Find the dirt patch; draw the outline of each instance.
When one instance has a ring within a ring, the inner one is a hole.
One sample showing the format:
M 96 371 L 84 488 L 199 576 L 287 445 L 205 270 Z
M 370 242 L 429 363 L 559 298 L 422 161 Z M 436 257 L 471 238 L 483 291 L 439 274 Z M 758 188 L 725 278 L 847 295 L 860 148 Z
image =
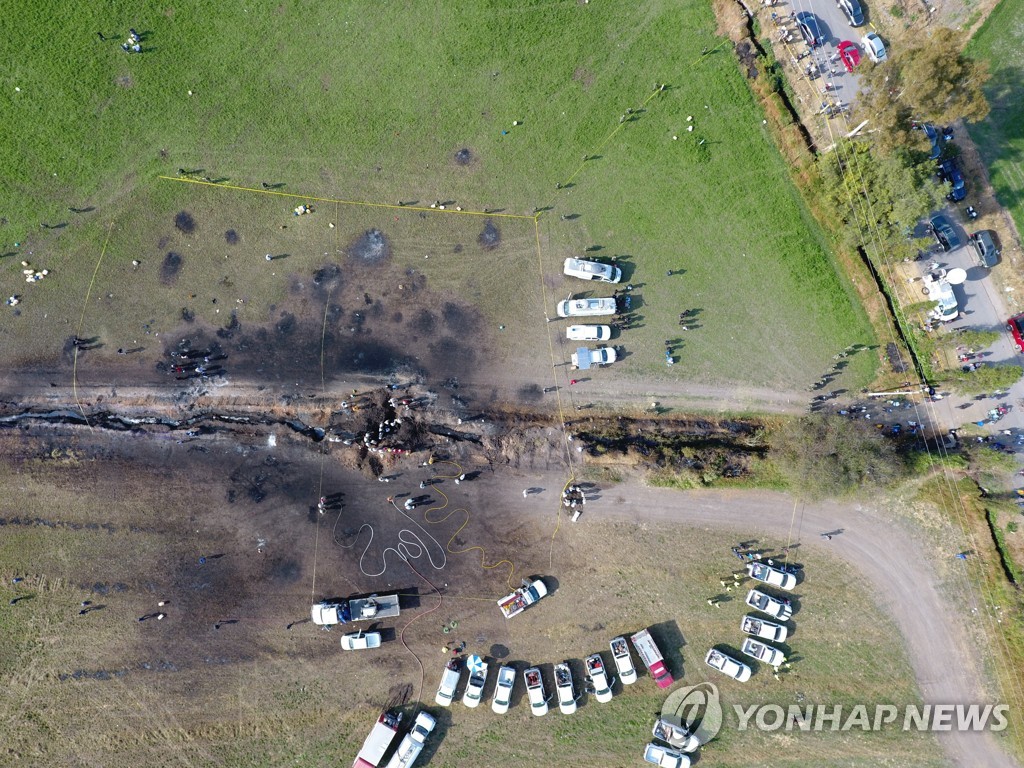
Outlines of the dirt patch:
M 434 331 L 437 323 L 437 318 L 432 312 L 425 308 L 419 310 L 411 321 L 410 326 L 417 332 L 423 334 L 429 334 Z
M 391 254 L 391 246 L 386 236 L 378 229 L 370 229 L 365 232 L 354 241 L 348 250 L 349 256 L 367 264 L 379 264 L 387 260 Z
M 129 75 L 122 75 L 114 78 L 114 84 L 120 87 L 125 88 L 130 88 L 134 86 L 134 82 L 133 78 Z
M 454 161 L 457 165 L 464 166 L 470 165 L 475 160 L 473 153 L 469 148 L 463 147 L 454 153 Z
M 176 215 L 174 220 L 176 229 L 186 234 L 192 234 L 196 228 L 196 223 L 194 218 L 188 211 L 182 211 L 177 214 Z
M 494 224 L 492 220 L 488 219 L 485 223 L 483 229 L 478 237 L 478 241 L 481 247 L 485 250 L 494 250 L 501 244 L 501 233 L 498 227 Z
M 580 83 L 583 88 L 586 89 L 592 85 L 594 81 L 594 74 L 584 68 L 576 68 L 572 76 L 572 80 Z
M 162 262 L 160 276 L 161 282 L 167 285 L 172 284 L 176 280 L 185 260 L 182 255 L 173 251 L 169 251 Z
M 230 229 L 225 232 L 225 240 L 227 244 L 232 245 L 236 245 L 241 240 L 238 234 L 235 229 Z

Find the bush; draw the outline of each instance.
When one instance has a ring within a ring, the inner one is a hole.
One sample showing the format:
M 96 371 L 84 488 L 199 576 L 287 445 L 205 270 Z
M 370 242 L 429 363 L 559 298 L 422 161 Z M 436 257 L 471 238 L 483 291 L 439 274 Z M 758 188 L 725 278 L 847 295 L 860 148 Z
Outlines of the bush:
M 892 440 L 882 435 L 871 425 L 860 420 L 851 421 L 835 415 L 814 414 L 785 422 L 772 436 L 770 456 L 795 493 L 804 497 L 815 499 L 833 496 L 842 496 L 861 488 L 868 490 L 889 485 L 907 474 L 907 464 Z

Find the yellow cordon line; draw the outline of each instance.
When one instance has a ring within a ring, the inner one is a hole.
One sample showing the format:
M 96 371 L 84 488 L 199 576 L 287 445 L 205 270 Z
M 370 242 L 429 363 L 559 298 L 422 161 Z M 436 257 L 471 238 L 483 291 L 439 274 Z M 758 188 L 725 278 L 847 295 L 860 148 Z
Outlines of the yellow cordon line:
M 320 197 L 273 190 L 259 189 L 223 183 L 208 182 L 185 177 L 178 177 L 159 175 L 159 179 L 239 191 L 290 198 L 314 202 L 363 207 L 377 208 L 404 211 L 419 211 L 432 213 L 519 219 L 534 219 L 534 215 L 502 213 L 493 213 L 478 211 L 458 210 L 447 208 L 443 210 L 427 206 L 401 205 L 366 201 L 354 201 Z
M 439 488 L 431 486 L 438 494 L 444 498 L 445 503 L 441 506 L 434 506 L 424 510 L 423 517 L 424 521 L 429 524 L 440 524 L 446 521 L 456 512 L 461 511 L 466 513 L 466 518 L 462 525 L 452 534 L 445 546 L 445 550 L 451 554 L 462 554 L 477 550 L 481 553 L 480 567 L 485 570 L 493 569 L 505 563 L 511 567 L 507 578 L 507 583 L 512 589 L 512 577 L 515 571 L 515 565 L 511 560 L 503 559 L 491 565 L 485 565 L 486 552 L 480 545 L 475 545 L 462 550 L 451 550 L 451 542 L 467 527 L 471 517 L 469 510 L 464 508 L 451 509 L 443 518 L 436 520 L 430 520 L 430 512 L 444 510 L 449 505 L 449 497 Z M 450 476 L 440 475 L 434 476 L 441 479 L 456 479 L 463 473 L 461 465 L 454 461 L 446 460 L 438 463 L 452 464 L 458 473 Z M 480 598 L 464 598 L 468 599 L 482 599 Z
M 80 338 L 91 293 L 100 267 L 104 258 L 113 227 L 113 221 L 108 226 L 107 234 L 88 286 L 75 336 L 76 340 Z M 77 364 L 79 348 L 75 343 L 74 349 L 72 383 L 73 397 L 88 427 L 92 428 L 77 395 Z
M 320 357 L 321 391 L 322 398 L 327 396 L 325 372 L 325 344 L 327 323 L 331 297 L 329 295 L 325 307 L 322 328 Z M 320 519 L 322 515 L 318 514 L 315 532 L 313 574 L 312 572 L 311 602 L 315 600 L 316 592 L 315 587 L 318 553 L 318 545 L 320 526 Z M 319 507 L 319 499 L 323 497 L 323 483 L 326 455 L 326 449 L 321 446 L 317 497 Z M 336 246 L 337 235 L 336 231 L 333 237 Z M 337 205 L 335 218 L 337 218 Z

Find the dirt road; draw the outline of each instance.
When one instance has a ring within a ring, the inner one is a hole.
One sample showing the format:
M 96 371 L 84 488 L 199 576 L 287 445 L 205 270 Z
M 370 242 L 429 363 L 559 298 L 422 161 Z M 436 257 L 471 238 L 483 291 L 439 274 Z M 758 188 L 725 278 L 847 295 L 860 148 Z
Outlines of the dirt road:
M 735 528 L 741 537 L 766 533 L 796 542 L 802 539 L 806 546 L 825 547 L 857 568 L 877 594 L 880 605 L 892 615 L 905 640 L 924 703 L 986 703 L 980 679 L 984 669 L 972 649 L 956 607 L 943 598 L 936 585 L 940 579 L 910 529 L 857 505 L 841 504 L 801 505 L 795 510 L 791 497 L 763 491 L 737 492 L 677 492 L 629 484 L 606 491 L 601 502 L 587 505 L 587 521 L 592 523 L 605 519 L 669 521 L 707 527 Z M 961 766 L 1003 768 L 1019 765 L 1002 750 L 994 734 L 949 732 L 938 734 L 939 740 L 954 764 Z M 826 541 L 819 534 L 839 529 L 843 532 Z M 962 613 L 968 615 L 969 608 L 964 605 Z

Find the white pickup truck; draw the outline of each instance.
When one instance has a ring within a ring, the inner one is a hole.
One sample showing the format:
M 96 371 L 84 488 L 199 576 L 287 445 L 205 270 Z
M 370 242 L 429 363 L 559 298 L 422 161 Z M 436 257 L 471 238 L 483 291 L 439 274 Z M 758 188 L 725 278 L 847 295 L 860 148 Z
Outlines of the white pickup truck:
M 554 669 L 557 696 L 560 711 L 564 714 L 571 714 L 577 711 L 577 707 L 571 671 L 567 663 L 563 663 L 555 664 Z
M 742 618 L 740 627 L 742 632 L 762 639 L 780 642 L 785 641 L 788 635 L 788 628 L 784 626 L 751 615 L 747 615 Z
M 387 768 L 411 768 L 422 751 L 425 741 L 436 725 L 436 720 L 430 715 L 425 712 L 421 712 L 417 716 L 410 732 L 404 737 L 392 759 L 387 763 Z
M 527 690 L 528 699 L 530 703 L 532 714 L 536 716 L 541 716 L 546 715 L 549 710 L 541 670 L 536 667 L 532 667 L 525 670 L 523 674 Z
M 747 637 L 742 643 L 741 650 L 745 655 L 763 662 L 776 668 L 785 662 L 785 656 L 782 651 L 752 638 Z
M 496 683 L 491 706 L 492 710 L 498 714 L 503 714 L 508 711 L 514 687 L 515 679 L 515 671 L 512 667 L 506 666 L 501 666 L 498 671 Z
M 581 347 L 571 354 L 571 360 L 573 368 L 581 370 L 586 370 L 594 366 L 602 366 L 614 363 L 617 359 L 617 355 L 616 350 L 612 347 L 602 347 L 593 349 L 585 347 Z
M 523 586 L 496 602 L 506 618 L 510 618 L 520 613 L 528 607 L 546 596 L 548 592 L 543 580 L 538 579 L 530 583 L 524 579 Z
M 628 685 L 636 682 L 637 678 L 636 670 L 625 637 L 620 636 L 610 640 L 610 648 L 619 678 L 623 685 Z
M 748 593 L 745 601 L 747 605 L 772 617 L 780 620 L 785 621 L 791 618 L 793 612 L 792 607 L 789 601 L 773 597 L 755 589 L 751 589 Z
M 606 703 L 612 699 L 613 693 L 611 689 L 612 683 L 608 678 L 606 668 L 600 654 L 596 653 L 585 658 L 585 665 L 587 677 L 593 689 L 593 695 L 599 703 Z

